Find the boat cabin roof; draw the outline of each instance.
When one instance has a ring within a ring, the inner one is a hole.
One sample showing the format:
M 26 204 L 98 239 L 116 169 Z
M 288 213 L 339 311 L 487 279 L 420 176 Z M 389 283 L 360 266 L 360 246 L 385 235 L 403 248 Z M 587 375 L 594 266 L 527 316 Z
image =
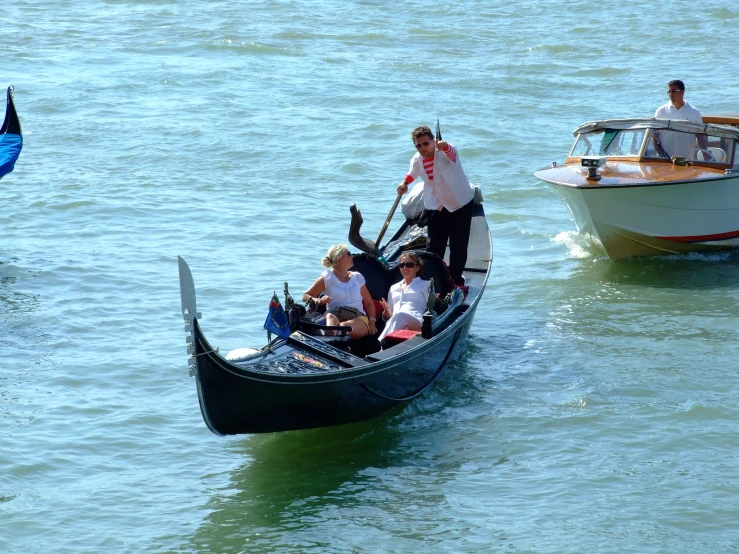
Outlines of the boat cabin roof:
M 739 128 L 733 127 L 728 124 L 705 123 L 701 124 L 691 122 L 684 120 L 669 120 L 653 118 L 634 118 L 632 119 L 613 119 L 588 122 L 581 125 L 572 133 L 576 136 L 599 130 L 620 130 L 643 129 L 668 129 L 687 133 L 706 134 L 724 138 L 739 140 Z M 722 117 L 726 120 L 736 119 L 736 124 L 739 125 L 739 118 Z

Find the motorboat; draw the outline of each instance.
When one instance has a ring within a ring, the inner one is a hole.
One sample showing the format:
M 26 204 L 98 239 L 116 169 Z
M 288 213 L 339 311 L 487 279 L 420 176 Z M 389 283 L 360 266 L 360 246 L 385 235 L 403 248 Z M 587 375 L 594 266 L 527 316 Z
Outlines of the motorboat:
M 474 207 L 464 287 L 457 287 L 450 277 L 445 262 L 435 254 L 425 251 L 426 230 L 419 218 L 407 219 L 383 247 L 361 237 L 362 214 L 353 205 L 349 239 L 364 252 L 354 256 L 354 270 L 362 273 L 373 300 L 387 298 L 389 287 L 402 279 L 397 264 L 401 254 L 411 249 L 424 261 L 423 278 L 430 281 L 430 301 L 421 333 L 403 332 L 397 341 L 381 346 L 375 335 L 352 341 L 346 333 L 348 327 L 327 327 L 318 307 L 298 304 L 291 297 L 287 282 L 284 288 L 284 305 L 275 297 L 271 303 L 286 328 L 284 334 L 272 338 L 268 327 L 267 344 L 259 348 L 237 348 L 223 354 L 206 339 L 196 301 L 195 286 L 190 268 L 182 257 L 178 257 L 182 314 L 186 325 L 190 373 L 195 379 L 202 416 L 208 428 L 217 435 L 264 433 L 340 425 L 376 417 L 420 395 L 430 387 L 462 353 L 489 275 L 492 258 L 492 242 L 483 207 L 478 203 Z
M 568 206 L 579 232 L 601 244 L 610 258 L 616 260 L 629 257 L 729 250 L 739 245 L 739 114 L 704 116 L 702 124 L 685 121 L 646 118 L 602 120 L 584 123 L 574 131 L 575 141 L 563 164 L 554 163 L 535 172 L 535 176 L 547 183 Z

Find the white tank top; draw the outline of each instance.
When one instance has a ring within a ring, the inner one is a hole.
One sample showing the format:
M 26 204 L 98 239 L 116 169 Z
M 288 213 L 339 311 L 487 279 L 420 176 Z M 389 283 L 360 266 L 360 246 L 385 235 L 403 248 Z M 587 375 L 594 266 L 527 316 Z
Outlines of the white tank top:
M 363 300 L 361 292 L 361 287 L 365 284 L 365 280 L 362 274 L 357 272 L 349 272 L 350 278 L 346 283 L 339 280 L 331 269 L 327 269 L 323 273 L 325 288 L 324 293 L 332 298 L 326 309 L 330 311 L 341 306 L 357 308 L 361 313 L 366 315 L 363 305 Z

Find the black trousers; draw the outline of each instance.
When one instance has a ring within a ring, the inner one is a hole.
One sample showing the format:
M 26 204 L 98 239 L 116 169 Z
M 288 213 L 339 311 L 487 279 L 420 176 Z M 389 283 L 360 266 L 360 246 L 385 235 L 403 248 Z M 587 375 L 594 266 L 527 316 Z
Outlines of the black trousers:
M 446 208 L 431 212 L 428 224 L 428 237 L 426 250 L 434 253 L 443 258 L 445 253 L 448 241 L 450 250 L 449 259 L 449 267 L 452 278 L 457 285 L 464 285 L 462 274 L 467 260 L 467 251 L 471 228 L 474 199 L 466 205 L 453 212 L 449 212 Z

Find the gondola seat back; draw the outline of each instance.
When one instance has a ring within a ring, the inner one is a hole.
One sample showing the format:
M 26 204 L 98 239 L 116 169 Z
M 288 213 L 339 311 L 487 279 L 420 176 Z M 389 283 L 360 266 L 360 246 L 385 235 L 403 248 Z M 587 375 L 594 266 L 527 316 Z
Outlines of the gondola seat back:
M 454 290 L 456 287 L 450 275 L 448 267 L 442 258 L 433 253 L 425 251 L 419 251 L 415 253 L 423 260 L 424 266 L 422 278 L 426 280 L 433 278 L 435 291 L 436 293 L 441 295 L 442 298 Z
M 376 257 L 368 253 L 354 254 L 354 265 L 351 270 L 360 272 L 365 279 L 367 288 L 371 296 L 375 300 L 379 300 L 382 298 L 387 298 L 387 292 L 391 283 L 390 281 L 392 272 Z

